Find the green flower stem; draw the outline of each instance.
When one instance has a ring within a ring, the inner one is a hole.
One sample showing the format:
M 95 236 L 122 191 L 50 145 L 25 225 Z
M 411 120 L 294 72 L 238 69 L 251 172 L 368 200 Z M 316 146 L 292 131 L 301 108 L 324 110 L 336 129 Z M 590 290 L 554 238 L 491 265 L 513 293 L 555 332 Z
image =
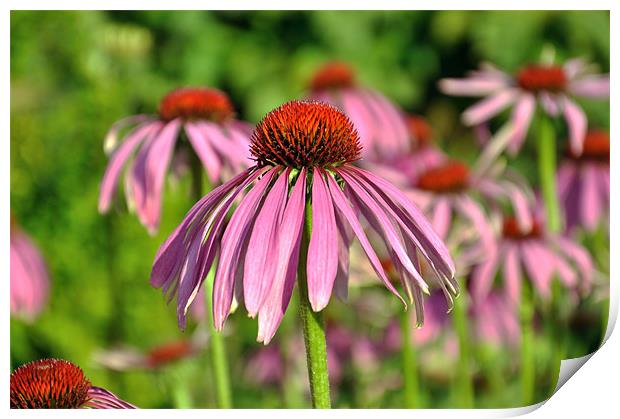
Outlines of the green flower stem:
M 538 166 L 540 186 L 545 207 L 547 226 L 549 231 L 555 233 L 561 232 L 562 224 L 556 188 L 556 139 L 555 132 L 552 120 L 541 112 L 539 120 L 538 157 Z
M 312 228 L 312 211 L 310 203 L 306 201 L 305 219 L 300 251 L 298 268 L 299 310 L 303 331 L 306 352 L 308 372 L 313 408 L 319 408 L 324 409 L 331 408 L 330 389 L 328 377 L 327 354 L 325 331 L 325 323 L 322 312 L 314 312 L 311 307 L 308 296 L 307 277 L 306 269 L 307 265 L 307 255 Z
M 519 305 L 519 313 L 521 333 L 521 365 L 520 374 L 522 402 L 523 406 L 534 404 L 535 376 L 533 350 L 533 328 L 534 308 L 532 291 L 528 283 L 522 283 L 522 289 L 521 302 Z
M 232 408 L 232 393 L 230 385 L 227 351 L 224 336 L 215 329 L 212 317 L 211 306 L 211 295 L 212 295 L 216 264 L 214 263 L 204 283 L 205 291 L 206 321 L 208 325 L 210 334 L 210 353 L 216 391 L 217 404 L 219 408 Z M 194 203 L 202 198 L 202 187 L 203 171 L 202 166 L 197 156 L 193 155 L 191 167 L 192 182 L 191 189 L 192 196 Z
M 456 392 L 455 397 L 459 408 L 470 408 L 474 407 L 474 392 L 472 379 L 471 362 L 472 358 L 471 339 L 469 328 L 469 322 L 467 314 L 468 303 L 465 284 L 462 279 L 459 284 L 462 291 L 460 297 L 455 300 L 453 312 L 453 319 L 456 332 L 458 337 L 459 349 L 459 356 L 457 370 L 456 386 L 455 388 Z
M 401 335 L 402 345 L 402 361 L 404 388 L 404 408 L 420 408 L 419 389 L 417 355 L 412 344 L 412 330 L 410 313 L 403 310 L 400 316 Z

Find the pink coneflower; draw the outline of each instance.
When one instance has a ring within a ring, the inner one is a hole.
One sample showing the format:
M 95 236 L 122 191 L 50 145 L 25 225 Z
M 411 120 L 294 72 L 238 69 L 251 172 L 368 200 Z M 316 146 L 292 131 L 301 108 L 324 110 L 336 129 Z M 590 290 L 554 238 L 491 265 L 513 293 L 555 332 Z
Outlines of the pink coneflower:
M 500 279 L 511 302 L 519 302 L 521 283 L 527 277 L 542 298 L 549 299 L 551 294 L 551 282 L 556 277 L 570 290 L 587 290 L 591 284 L 593 272 L 593 266 L 590 256 L 584 248 L 565 237 L 547 232 L 540 217 L 534 216 L 531 228 L 525 231 L 520 227 L 514 217 L 504 217 L 501 236 L 491 251 L 487 251 L 487 258 L 473 269 L 471 278 L 473 299 L 478 300 L 486 297 L 491 289 L 497 273 L 500 272 Z
M 47 300 L 49 292 L 49 277 L 46 265 L 38 249 L 28 236 L 18 227 L 14 223 L 11 218 L 10 247 L 10 306 L 12 314 L 29 321 L 33 320 L 43 309 Z
M 464 162 L 456 160 L 446 160 L 446 161 L 421 173 L 416 177 L 409 179 L 410 183 L 407 192 L 412 199 L 425 213 L 430 215 L 433 227 L 441 239 L 446 239 L 452 231 L 456 223 L 464 220 L 467 225 L 475 227 L 476 235 L 487 247 L 492 245 L 493 237 L 493 232 L 484 209 L 475 199 L 479 197 L 489 204 L 493 204 L 506 200 L 511 203 L 520 223 L 523 228 L 530 228 L 531 219 L 528 207 L 529 200 L 527 195 L 517 183 L 499 177 L 491 171 L 480 171 L 476 168 L 472 169 Z
M 534 64 L 523 67 L 513 76 L 503 72 L 489 64 L 483 64 L 478 71 L 474 71 L 465 79 L 444 79 L 440 81 L 440 89 L 447 94 L 462 96 L 489 96 L 463 112 L 463 120 L 466 125 L 475 126 L 486 122 L 508 107 L 514 105 L 510 122 L 511 126 L 511 135 L 508 141 L 507 150 L 514 155 L 520 150 L 533 117 L 537 101 L 547 114 L 554 117 L 563 114 L 568 128 L 571 148 L 576 155 L 581 154 L 587 127 L 586 116 L 580 107 L 572 100 L 572 96 L 600 98 L 609 96 L 609 75 L 594 74 L 583 60 L 575 59 L 566 62 L 563 66 L 544 64 Z
M 351 237 L 357 237 L 376 273 L 389 290 L 405 302 L 388 278 L 360 223 L 360 216 L 364 217 L 385 243 L 410 302 L 421 308 L 422 294 L 428 287 L 418 270 L 418 253 L 432 266 L 443 287 L 453 294 L 457 293 L 453 263 L 446 248 L 419 210 L 394 186 L 369 172 L 350 165 L 360 157 L 361 149 L 357 133 L 349 119 L 339 110 L 326 103 L 295 101 L 285 104 L 271 112 L 258 124 L 252 137 L 251 152 L 256 164 L 205 196 L 190 210 L 185 219 L 161 247 L 155 259 L 151 279 L 153 286 L 160 287 L 172 297 L 176 294 L 179 325 L 184 328 L 187 311 L 217 256 L 212 307 L 215 326 L 220 331 L 229 314 L 234 294 L 243 301 L 250 315 L 259 317 L 258 341 L 268 343 L 275 333 L 291 298 L 298 265 L 306 203 L 312 214 L 312 231 L 306 251 L 308 297 L 313 310 L 320 311 L 328 304 L 336 281 L 347 285 L 348 247 Z M 226 217 L 234 201 L 240 199 L 228 222 Z
M 374 160 L 378 158 L 396 156 L 408 149 L 409 141 L 407 129 L 401 111 L 384 96 L 378 92 L 358 85 L 354 70 L 348 64 L 340 62 L 330 62 L 321 67 L 315 74 L 310 84 L 311 91 L 310 99 L 329 103 L 341 109 L 351 120 L 358 131 L 362 147 L 362 155 L 364 159 Z
M 108 132 L 105 142 L 105 148 L 114 150 L 102 181 L 99 202 L 99 211 L 104 213 L 109 210 L 123 167 L 129 164 L 125 178 L 125 192 L 129 209 L 135 210 L 141 223 L 153 234 L 157 231 L 160 218 L 164 179 L 174 155 L 182 155 L 188 147 L 197 155 L 213 183 L 217 183 L 248 167 L 252 163 L 248 159 L 248 147 L 251 130 L 249 124 L 234 119 L 234 110 L 228 97 L 220 90 L 209 88 L 182 88 L 170 92 L 161 102 L 158 115 L 136 115 L 118 121 Z M 119 131 L 129 126 L 133 126 L 121 144 L 117 144 Z M 188 141 L 179 141 L 182 128 Z M 132 154 L 139 148 L 134 159 L 130 161 Z
M 84 408 L 107 409 L 135 409 L 136 407 L 122 400 L 107 390 L 92 385 L 86 377 L 80 367 L 68 361 L 56 359 L 44 359 L 31 362 L 18 367 L 10 376 L 10 407 L 18 409 L 69 409 Z
M 610 146 L 609 133 L 601 130 L 588 132 L 584 144 L 583 152 L 579 157 L 572 153 L 568 153 L 568 157 L 561 165 L 557 174 L 558 194 L 564 210 L 566 226 L 567 230 L 571 230 L 576 226 L 582 226 L 589 231 L 595 230 L 605 219 L 608 224 L 609 205 L 610 199 Z

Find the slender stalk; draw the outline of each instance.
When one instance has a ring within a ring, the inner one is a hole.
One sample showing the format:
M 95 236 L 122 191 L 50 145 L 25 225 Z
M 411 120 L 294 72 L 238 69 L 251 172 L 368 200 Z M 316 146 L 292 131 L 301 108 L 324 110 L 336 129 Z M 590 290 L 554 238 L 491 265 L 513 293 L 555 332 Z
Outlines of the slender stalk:
M 522 401 L 524 407 L 534 403 L 535 377 L 533 350 L 533 325 L 534 309 L 532 291 L 528 284 L 524 283 L 522 286 L 521 302 L 519 306 L 519 311 L 521 334 L 521 365 L 520 374 Z
M 325 323 L 322 312 L 314 312 L 311 307 L 308 296 L 307 277 L 306 269 L 307 265 L 307 254 L 312 227 L 312 211 L 310 203 L 306 201 L 305 219 L 300 251 L 298 269 L 298 284 L 300 297 L 299 302 L 299 312 L 303 330 L 312 402 L 313 408 L 331 408 L 330 389 L 328 375 L 326 340 L 325 333 Z
M 209 328 L 210 336 L 210 353 L 216 391 L 216 395 L 217 403 L 219 408 L 232 408 L 232 393 L 230 385 L 229 371 L 226 346 L 224 336 L 215 329 L 211 312 L 211 298 L 216 264 L 214 263 L 204 283 L 205 289 L 206 307 L 206 320 Z M 202 166 L 196 155 L 193 155 L 191 166 L 192 181 L 191 190 L 192 196 L 194 203 L 202 198 Z
M 474 392 L 472 379 L 471 362 L 472 358 L 471 341 L 467 311 L 468 301 L 464 281 L 460 280 L 460 287 L 462 292 L 461 296 L 456 299 L 453 312 L 454 325 L 457 333 L 459 345 L 459 357 L 457 369 L 456 394 L 456 400 L 459 408 L 470 408 L 474 407 Z
M 404 385 L 404 408 L 420 408 L 418 371 L 417 356 L 415 349 L 412 344 L 412 335 L 411 318 L 409 312 L 403 310 L 400 317 L 401 336 L 402 344 L 402 370 Z
M 556 184 L 556 137 L 552 120 L 541 112 L 539 120 L 538 159 L 538 166 L 540 186 L 545 207 L 547 223 L 548 228 L 550 232 L 557 233 L 561 231 L 562 227 L 562 223 L 557 195 Z

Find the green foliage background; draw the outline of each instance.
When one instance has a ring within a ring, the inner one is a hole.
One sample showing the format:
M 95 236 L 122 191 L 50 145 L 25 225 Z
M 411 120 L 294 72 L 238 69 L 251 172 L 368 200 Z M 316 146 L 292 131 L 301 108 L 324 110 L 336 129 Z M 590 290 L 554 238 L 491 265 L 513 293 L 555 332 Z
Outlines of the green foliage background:
M 140 112 L 153 112 L 164 93 L 181 85 L 211 85 L 229 92 L 240 118 L 255 122 L 269 110 L 289 99 L 302 97 L 313 70 L 329 59 L 345 60 L 355 66 L 362 82 L 383 92 L 406 110 L 427 115 L 450 150 L 475 150 L 469 131 L 459 124 L 459 113 L 470 101 L 440 96 L 435 83 L 443 76 L 461 76 L 484 59 L 512 72 L 525 63 L 537 60 L 545 46 L 554 46 L 559 60 L 580 55 L 599 64 L 601 71 L 609 71 L 609 14 L 605 12 L 563 11 L 539 12 L 469 12 L 465 11 L 383 12 L 52 12 L 13 11 L 11 15 L 11 208 L 17 220 L 42 249 L 50 268 L 53 283 L 49 306 L 34 324 L 11 321 L 11 367 L 34 359 L 51 356 L 69 359 L 81 365 L 95 384 L 109 388 L 141 407 L 166 407 L 179 402 L 174 394 L 175 382 L 190 382 L 190 395 L 200 407 L 212 402 L 201 358 L 163 372 L 108 373 L 92 363 L 93 351 L 123 342 L 143 349 L 181 337 L 173 310 L 147 281 L 156 249 L 189 208 L 187 179 L 166 187 L 162 224 L 158 236 L 150 238 L 134 217 L 126 214 L 122 202 L 111 216 L 101 216 L 97 211 L 98 188 L 107 160 L 102 150 L 102 139 L 114 120 Z M 240 407 L 278 406 L 277 393 L 248 389 L 242 380 L 243 366 L 232 353 L 236 401 Z M 238 312 L 230 329 L 238 348 L 254 348 L 255 325 Z M 609 103 L 583 102 L 592 125 L 609 126 Z M 526 168 L 532 164 L 526 151 L 521 163 Z M 488 403 L 510 405 L 510 401 L 495 400 Z

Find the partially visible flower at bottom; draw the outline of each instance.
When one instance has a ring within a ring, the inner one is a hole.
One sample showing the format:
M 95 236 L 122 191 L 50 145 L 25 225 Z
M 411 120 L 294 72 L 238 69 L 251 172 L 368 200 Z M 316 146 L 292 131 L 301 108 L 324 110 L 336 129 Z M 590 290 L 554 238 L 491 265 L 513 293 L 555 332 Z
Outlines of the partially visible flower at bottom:
M 267 343 L 272 339 L 289 304 L 296 279 L 307 203 L 311 205 L 312 228 L 306 255 L 308 296 L 313 311 L 321 311 L 329 302 L 333 291 L 343 297 L 348 287 L 349 246 L 356 236 L 376 273 L 386 287 L 405 304 L 405 300 L 390 281 L 360 222 L 361 215 L 377 233 L 387 248 L 409 302 L 414 304 L 419 319 L 423 316 L 423 294 L 429 287 L 420 274 L 418 255 L 430 265 L 439 284 L 450 298 L 458 293 L 458 285 L 454 279 L 454 264 L 447 249 L 418 208 L 393 185 L 371 173 L 350 165 L 361 156 L 359 140 L 353 125 L 341 111 L 325 103 L 292 101 L 269 113 L 257 126 L 252 139 L 251 152 L 257 164 L 206 195 L 189 211 L 184 220 L 160 248 L 152 268 L 151 285 L 162 288 L 172 298 L 177 295 L 177 314 L 180 327 L 185 327 L 187 312 L 217 257 L 212 298 L 215 329 L 221 330 L 230 312 L 234 297 L 243 302 L 251 317 L 259 316 L 258 340 Z M 239 201 L 228 222 L 227 215 L 239 197 Z
M 11 314 L 29 321 L 35 319 L 45 306 L 49 292 L 49 277 L 46 265 L 40 252 L 32 241 L 11 219 L 10 248 L 10 302 Z
M 567 158 L 563 161 L 558 170 L 557 175 L 558 193 L 565 216 L 566 229 L 570 231 L 578 225 L 589 231 L 593 231 L 601 224 L 609 224 L 610 182 L 610 144 L 609 133 L 601 130 L 588 131 L 584 143 L 583 152 L 579 157 L 569 151 Z
M 57 359 L 44 359 L 31 362 L 18 367 L 10 376 L 10 407 L 18 409 L 67 409 L 84 408 L 107 409 L 136 409 L 133 405 L 122 400 L 107 390 L 92 385 L 86 377 L 80 367 L 68 361 Z
M 491 290 L 498 271 L 507 296 L 512 304 L 518 303 L 520 299 L 522 281 L 528 277 L 534 288 L 544 300 L 551 297 L 551 283 L 556 276 L 564 286 L 575 292 L 587 292 L 591 286 L 594 268 L 590 255 L 585 249 L 568 238 L 546 231 L 542 218 L 535 214 L 531 228 L 525 231 L 520 228 L 514 217 L 503 217 L 501 237 L 497 239 L 497 244 L 482 262 L 472 269 L 471 287 L 473 300 L 485 298 Z

